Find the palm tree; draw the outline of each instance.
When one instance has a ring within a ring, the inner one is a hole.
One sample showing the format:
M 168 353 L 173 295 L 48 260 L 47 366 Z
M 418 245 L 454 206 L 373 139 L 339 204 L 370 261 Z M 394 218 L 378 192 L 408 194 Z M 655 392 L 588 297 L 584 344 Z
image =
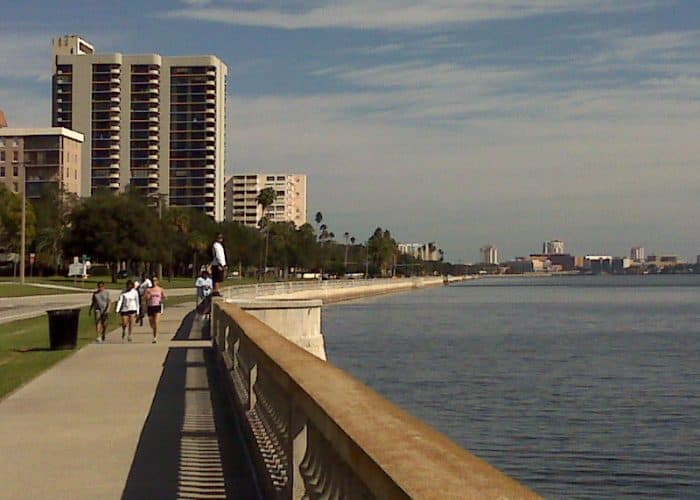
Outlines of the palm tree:
M 317 225 L 320 225 L 323 219 L 323 216 L 321 212 L 320 211 L 316 213 L 315 217 L 315 221 Z
M 257 203 L 262 207 L 263 216 L 260 221 L 260 229 L 265 231 L 265 253 L 263 273 L 267 270 L 267 258 L 269 243 L 269 230 L 267 230 L 268 221 L 265 215 L 267 208 L 273 204 L 276 198 L 276 191 L 271 187 L 267 187 L 260 191 L 256 198 Z

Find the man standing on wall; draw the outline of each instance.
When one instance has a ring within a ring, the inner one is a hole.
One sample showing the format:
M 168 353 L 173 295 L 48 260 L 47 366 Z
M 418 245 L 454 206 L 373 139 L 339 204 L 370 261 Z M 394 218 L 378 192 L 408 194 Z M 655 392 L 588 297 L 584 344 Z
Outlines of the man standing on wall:
M 211 263 L 213 287 L 213 296 L 220 296 L 220 283 L 224 281 L 225 277 L 227 263 L 226 260 L 225 250 L 223 244 L 224 237 L 222 233 L 218 233 L 212 247 L 212 256 L 213 258 Z

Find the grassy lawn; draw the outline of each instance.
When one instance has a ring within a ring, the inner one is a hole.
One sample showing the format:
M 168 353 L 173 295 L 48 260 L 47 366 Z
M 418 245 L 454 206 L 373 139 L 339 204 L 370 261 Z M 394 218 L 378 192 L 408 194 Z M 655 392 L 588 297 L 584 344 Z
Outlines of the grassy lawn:
M 95 290 L 98 282 L 103 281 L 107 289 L 116 290 L 123 290 L 127 279 L 119 279 L 116 283 L 112 283 L 110 277 L 91 277 L 85 280 L 76 280 L 66 277 L 56 276 L 54 277 L 40 277 L 27 278 L 27 285 L 19 285 L 18 280 L 14 281 L 10 278 L 0 278 L 0 298 L 9 297 L 73 293 L 73 290 L 65 290 L 50 288 L 35 287 L 30 284 L 46 284 L 73 287 L 87 291 Z M 176 277 L 169 281 L 166 276 L 161 283 L 165 289 L 182 288 L 192 288 L 194 295 L 194 278 Z M 241 279 L 228 279 L 221 285 L 225 287 L 258 283 L 256 278 L 243 278 Z
M 21 285 L 17 283 L 6 283 L 0 281 L 0 298 L 17 297 L 45 295 L 71 293 L 71 290 L 65 290 L 37 287 L 30 285 Z
M 75 352 L 70 350 L 49 351 L 48 317 L 44 315 L 39 317 L 0 324 L 0 399 L 18 387 L 26 383 L 59 361 Z M 86 307 L 81 310 L 78 335 L 78 349 L 95 340 L 95 334 L 93 320 Z M 165 300 L 166 307 L 172 306 L 185 302 L 193 301 L 192 297 L 175 297 Z M 108 332 L 119 326 L 117 314 L 110 314 Z

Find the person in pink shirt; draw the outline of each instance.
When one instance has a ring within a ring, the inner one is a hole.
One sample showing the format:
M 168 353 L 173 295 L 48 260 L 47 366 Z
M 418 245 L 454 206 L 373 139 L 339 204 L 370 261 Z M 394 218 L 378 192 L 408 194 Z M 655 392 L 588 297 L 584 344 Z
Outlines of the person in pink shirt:
M 163 302 L 166 297 L 165 290 L 160 285 L 157 277 L 153 277 L 152 282 L 153 286 L 145 291 L 145 299 L 147 306 L 147 312 L 149 320 L 149 323 L 152 329 L 153 335 L 152 343 L 156 343 L 159 329 L 160 318 L 163 311 Z

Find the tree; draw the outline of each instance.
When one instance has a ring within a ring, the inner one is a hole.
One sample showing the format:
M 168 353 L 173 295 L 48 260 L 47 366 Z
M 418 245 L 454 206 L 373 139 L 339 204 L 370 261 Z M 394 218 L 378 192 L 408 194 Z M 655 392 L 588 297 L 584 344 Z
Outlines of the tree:
M 266 209 L 273 204 L 276 198 L 276 191 L 271 187 L 267 187 L 260 191 L 256 198 L 257 203 L 262 207 L 263 216 L 259 222 L 260 230 L 265 233 L 265 253 L 263 273 L 267 270 L 267 258 L 269 242 L 269 231 L 266 230 L 268 223 L 266 216 Z
M 8 190 L 4 185 L 0 183 L 0 248 L 4 248 L 14 253 L 19 253 L 21 249 L 21 229 L 22 196 Z M 32 204 L 27 203 L 26 212 L 26 241 L 30 242 L 34 239 L 35 231 L 35 215 Z M 24 262 L 19 265 L 25 265 Z
M 383 230 L 378 226 L 368 241 L 368 254 L 371 258 L 373 264 L 378 272 L 382 275 L 386 275 L 393 264 L 394 257 L 398 249 L 397 242 L 393 239 L 389 230 Z
M 34 243 L 34 248 L 37 255 L 36 259 L 39 264 L 59 271 L 64 262 L 62 245 L 67 233 L 70 215 L 72 211 L 79 203 L 79 198 L 75 194 L 65 192 L 57 186 L 51 184 L 41 191 L 40 197 L 32 202 L 36 216 L 36 237 Z
M 64 252 L 69 255 L 87 254 L 100 261 L 112 264 L 112 282 L 116 281 L 116 264 L 121 261 L 135 261 L 142 262 L 150 258 L 163 243 L 159 238 L 161 233 L 157 216 L 154 210 L 130 196 L 107 193 L 97 193 L 91 197 L 83 199 L 70 216 L 70 228 L 64 242 Z

